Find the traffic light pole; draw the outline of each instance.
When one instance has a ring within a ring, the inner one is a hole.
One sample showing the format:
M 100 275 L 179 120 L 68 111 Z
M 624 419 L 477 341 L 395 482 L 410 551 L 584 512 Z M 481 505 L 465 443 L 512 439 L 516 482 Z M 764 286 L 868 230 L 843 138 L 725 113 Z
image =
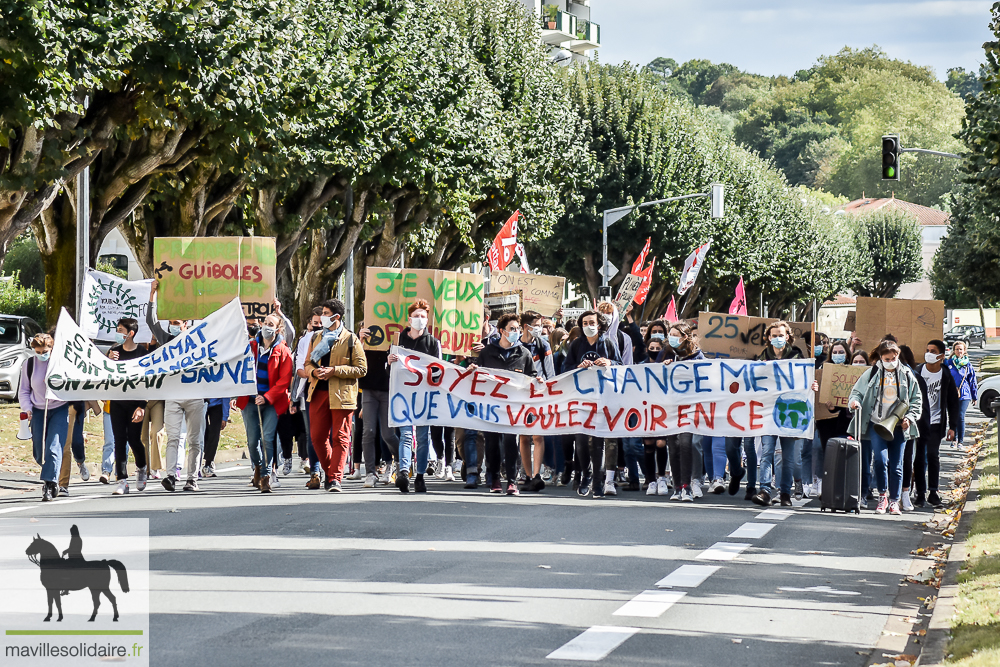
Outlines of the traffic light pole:
M 902 148 L 899 152 L 906 153 L 922 153 L 958 159 L 962 159 L 962 156 L 957 154 L 938 151 L 928 149 L 914 148 Z
M 723 218 L 724 206 L 724 189 L 722 184 L 712 183 L 710 192 L 704 193 L 697 193 L 667 198 L 643 203 L 635 205 L 616 208 L 603 211 L 603 223 L 602 244 L 603 252 L 602 287 L 607 287 L 609 283 L 608 271 L 608 228 L 622 218 L 627 216 L 634 210 L 645 207 L 666 203 L 689 199 L 708 197 L 712 199 L 712 218 Z

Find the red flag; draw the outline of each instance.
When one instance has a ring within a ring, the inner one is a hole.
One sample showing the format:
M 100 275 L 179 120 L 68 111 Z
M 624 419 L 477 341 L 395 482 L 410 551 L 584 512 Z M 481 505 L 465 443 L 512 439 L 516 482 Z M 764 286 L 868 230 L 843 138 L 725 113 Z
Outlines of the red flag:
M 488 253 L 487 259 L 490 271 L 503 271 L 512 260 L 514 255 L 517 241 L 518 221 L 520 214 L 519 209 L 508 219 L 496 237 Z
M 647 297 L 651 286 L 654 264 L 655 266 L 655 258 L 654 256 L 647 270 L 638 275 L 643 275 L 643 281 L 641 284 L 634 300 L 636 304 L 643 304 Z
M 747 306 L 745 294 L 743 278 L 741 277 L 735 292 L 734 299 L 730 306 L 729 313 L 734 315 L 747 316 Z
M 672 294 L 671 301 L 662 319 L 667 322 L 675 322 L 678 320 L 676 312 L 676 306 L 674 298 Z
M 651 237 L 646 239 L 647 240 L 643 249 L 634 263 L 631 272 L 634 275 L 640 275 L 650 249 Z M 638 303 L 642 303 L 640 300 Z

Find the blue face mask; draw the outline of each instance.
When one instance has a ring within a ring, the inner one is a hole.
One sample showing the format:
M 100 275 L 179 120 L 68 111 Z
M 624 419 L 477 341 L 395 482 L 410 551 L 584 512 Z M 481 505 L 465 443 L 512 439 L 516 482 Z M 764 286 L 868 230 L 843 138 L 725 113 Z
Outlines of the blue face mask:
M 785 347 L 786 343 L 785 337 L 777 337 L 770 340 L 771 344 L 775 350 L 781 350 Z
M 180 325 L 168 325 L 168 333 L 173 336 L 177 336 L 181 334 L 181 329 Z
M 815 346 L 814 349 L 814 355 L 817 359 L 823 355 L 823 346 Z
M 650 339 L 653 340 L 661 341 L 661 342 L 665 340 L 665 335 L 662 333 L 653 333 L 650 335 Z
M 847 358 L 845 353 L 833 353 L 831 356 L 831 360 L 836 364 L 844 364 Z
M 126 339 L 126 335 L 120 332 L 116 332 L 115 337 L 116 343 L 119 344 L 124 344 L 124 343 Z
M 668 343 L 672 348 L 676 349 L 680 347 L 682 343 L 682 339 L 677 336 L 668 336 Z
M 39 361 L 48 361 L 50 357 L 50 352 L 41 353 L 35 352 L 35 355 Z
M 518 343 L 520 339 L 520 331 L 511 331 L 507 333 L 507 339 L 509 343 L 514 344 Z

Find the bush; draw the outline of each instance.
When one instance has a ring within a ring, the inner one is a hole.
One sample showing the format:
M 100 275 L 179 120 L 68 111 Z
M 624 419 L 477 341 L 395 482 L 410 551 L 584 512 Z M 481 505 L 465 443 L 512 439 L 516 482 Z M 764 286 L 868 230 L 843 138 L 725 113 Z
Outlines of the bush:
M 112 264 L 108 262 L 101 262 L 96 266 L 96 270 L 115 276 L 124 280 L 128 280 L 128 272 L 117 268 Z
M 12 279 L 0 281 L 0 314 L 24 316 L 34 319 L 43 329 L 47 328 L 45 293 L 28 287 L 22 287 L 19 281 L 19 274 L 15 274 Z
M 25 287 L 44 292 L 45 286 L 45 274 L 39 250 L 30 228 L 14 241 L 3 260 L 2 269 L 2 276 L 14 276 L 19 274 L 18 282 Z

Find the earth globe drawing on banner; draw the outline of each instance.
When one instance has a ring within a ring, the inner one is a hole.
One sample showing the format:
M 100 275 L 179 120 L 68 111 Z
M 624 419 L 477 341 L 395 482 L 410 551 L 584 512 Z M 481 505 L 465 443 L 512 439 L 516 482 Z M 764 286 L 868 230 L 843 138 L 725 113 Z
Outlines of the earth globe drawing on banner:
M 773 414 L 774 422 L 781 428 L 793 431 L 805 432 L 811 424 L 813 416 L 813 410 L 809 403 L 796 395 L 782 395 L 776 399 Z

